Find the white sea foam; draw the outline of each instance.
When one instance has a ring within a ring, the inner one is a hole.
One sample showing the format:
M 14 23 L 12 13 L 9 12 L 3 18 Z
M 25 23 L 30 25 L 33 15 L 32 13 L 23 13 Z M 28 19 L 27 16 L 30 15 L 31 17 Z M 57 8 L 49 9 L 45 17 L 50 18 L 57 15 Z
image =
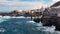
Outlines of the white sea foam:
M 46 27 L 46 30 L 44 31 L 48 31 L 52 33 L 55 31 L 55 26 L 50 26 L 52 27 Z
M 9 16 L 0 16 L 2 18 L 26 18 L 23 16 L 18 16 L 20 17 L 11 16 L 13 17 Z
M 2 17 L 1 14 L 0 17 Z
M 4 16 L 1 18 L 12 18 L 9 16 Z
M 1 16 L 0 14 L 0 18 L 30 18 L 32 17 L 27 17 L 21 16 L 15 17 L 17 16 Z M 34 18 L 33 16 L 32 18 Z
M 10 18 L 26 18 L 24 16 L 14 17 L 14 16 Z
M 33 21 L 27 21 L 27 23 L 36 23 Z
M 0 19 L 0 23 L 1 23 L 5 20 Z
M 41 21 L 40 23 L 36 23 L 37 26 L 42 26 L 42 25 Z
M 8 20 L 5 18 L 0 18 L 0 23 L 3 23 L 1 22 Z
M 4 28 L 0 28 L 0 32 L 5 32 L 6 30 Z

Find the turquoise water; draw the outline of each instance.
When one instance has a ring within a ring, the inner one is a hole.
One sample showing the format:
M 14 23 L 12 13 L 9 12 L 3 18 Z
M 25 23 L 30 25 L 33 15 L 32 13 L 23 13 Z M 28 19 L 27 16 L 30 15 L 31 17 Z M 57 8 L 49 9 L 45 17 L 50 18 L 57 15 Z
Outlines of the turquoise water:
M 44 24 L 40 23 L 36 23 L 30 20 L 32 19 L 28 18 L 24 17 L 26 18 L 2 18 L 1 16 L 0 21 L 0 34 L 60 34 L 60 32 L 58 31 L 53 30 L 56 28 L 54 26 L 48 27 L 41 26 Z

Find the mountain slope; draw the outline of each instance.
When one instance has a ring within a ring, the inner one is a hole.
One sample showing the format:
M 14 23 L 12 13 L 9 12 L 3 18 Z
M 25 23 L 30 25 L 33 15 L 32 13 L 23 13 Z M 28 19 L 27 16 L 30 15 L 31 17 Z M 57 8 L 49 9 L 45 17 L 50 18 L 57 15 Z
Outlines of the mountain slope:
M 60 1 L 58 2 L 57 2 L 50 7 L 55 7 L 60 6 Z

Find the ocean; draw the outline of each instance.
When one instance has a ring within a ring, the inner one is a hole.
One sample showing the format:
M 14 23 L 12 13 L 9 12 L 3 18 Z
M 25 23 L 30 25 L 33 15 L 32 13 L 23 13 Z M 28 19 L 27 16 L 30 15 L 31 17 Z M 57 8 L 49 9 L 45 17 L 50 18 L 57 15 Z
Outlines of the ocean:
M 31 21 L 31 18 L 27 17 L 17 17 L 19 18 L 14 17 L 10 18 L 12 17 L 0 17 L 0 34 L 60 34 L 60 32 L 59 31 L 55 31 L 55 26 L 52 25 L 51 27 L 45 26 L 41 26 L 44 25 L 40 22 L 41 23 L 36 23 L 33 21 Z

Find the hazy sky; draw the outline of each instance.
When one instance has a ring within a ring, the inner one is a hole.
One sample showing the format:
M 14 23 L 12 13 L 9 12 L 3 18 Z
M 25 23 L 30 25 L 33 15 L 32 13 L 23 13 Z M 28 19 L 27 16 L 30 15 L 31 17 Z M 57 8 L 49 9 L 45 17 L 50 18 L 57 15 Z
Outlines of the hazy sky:
M 12 11 L 17 9 L 18 10 L 27 10 L 40 8 L 43 6 L 44 7 L 48 7 L 52 5 L 54 3 L 58 1 L 60 1 L 60 0 L 0 0 L 0 12 L 3 11 Z

